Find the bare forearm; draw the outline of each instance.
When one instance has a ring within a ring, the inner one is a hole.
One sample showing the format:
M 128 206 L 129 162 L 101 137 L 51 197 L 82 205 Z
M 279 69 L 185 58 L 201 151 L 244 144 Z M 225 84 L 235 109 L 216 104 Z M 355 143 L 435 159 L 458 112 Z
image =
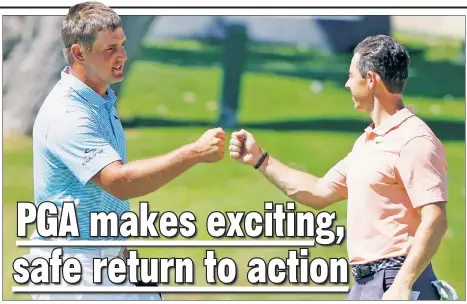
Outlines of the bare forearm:
M 210 129 L 203 133 L 201 137 L 193 143 L 186 145 L 166 154 L 148 159 L 133 161 L 123 165 L 121 161 L 114 162 L 104 167 L 102 170 L 92 177 L 92 182 L 105 191 L 120 199 L 128 199 L 142 196 L 157 190 L 198 163 L 211 163 L 220 161 L 224 156 L 225 139 L 226 135 L 221 127 Z
M 154 191 L 160 188 L 192 167 L 199 162 L 198 156 L 192 145 L 186 145 L 167 154 L 147 159 L 130 162 L 121 166 L 117 179 L 112 182 L 112 187 L 121 199 L 127 199 L 142 196 Z
M 270 155 L 268 155 L 261 164 L 258 169 L 269 181 L 289 197 L 295 201 L 308 206 L 316 210 L 322 209 L 333 203 L 344 199 L 341 195 L 333 191 L 319 178 L 311 174 L 299 171 L 285 165 Z M 231 157 L 244 164 L 255 165 L 262 158 L 264 150 L 261 149 L 251 133 L 243 129 L 232 133 L 229 149 Z
M 414 237 L 411 250 L 399 272 L 395 279 L 394 283 L 399 283 L 411 287 L 427 266 L 439 248 L 441 241 L 445 233 L 447 224 L 443 217 L 438 217 L 437 219 L 422 221 Z
M 273 184 L 285 194 L 293 200 L 317 210 L 324 208 L 327 204 L 325 197 L 321 190 L 320 179 L 314 175 L 296 170 L 285 165 L 273 157 L 269 155 L 265 160 L 258 170 Z

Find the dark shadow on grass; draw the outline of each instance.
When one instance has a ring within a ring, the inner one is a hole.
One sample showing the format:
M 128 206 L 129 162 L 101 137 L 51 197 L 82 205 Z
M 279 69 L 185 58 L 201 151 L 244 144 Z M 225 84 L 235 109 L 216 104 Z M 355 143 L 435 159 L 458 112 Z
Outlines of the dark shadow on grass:
M 284 131 L 321 131 L 344 132 L 361 134 L 369 124 L 368 121 L 356 119 L 338 118 L 323 118 L 321 119 L 310 119 L 275 121 L 251 122 L 238 124 L 238 128 L 271 130 Z M 218 126 L 214 123 L 209 121 L 197 120 L 170 120 L 161 118 L 147 117 L 136 117 L 129 119 L 122 119 L 122 123 L 125 128 L 152 127 L 204 127 L 208 128 Z M 439 138 L 444 141 L 465 141 L 465 122 L 461 121 L 435 120 L 425 120 Z
M 338 86 L 343 88 L 347 79 L 349 63 L 352 55 L 348 54 L 333 55 L 325 56 L 312 51 L 301 52 L 297 51 L 289 54 L 274 53 L 266 49 L 250 46 L 248 52 L 245 70 L 250 72 L 276 74 L 276 75 L 334 82 Z M 465 66 L 446 61 L 426 61 L 423 50 L 411 50 L 412 67 L 404 96 L 410 96 L 442 98 L 449 94 L 454 97 L 465 98 Z M 147 61 L 152 61 L 186 67 L 204 67 L 221 66 L 223 58 L 220 45 L 206 44 L 206 47 L 199 50 L 189 50 L 159 47 L 153 47 L 143 46 L 138 60 Z

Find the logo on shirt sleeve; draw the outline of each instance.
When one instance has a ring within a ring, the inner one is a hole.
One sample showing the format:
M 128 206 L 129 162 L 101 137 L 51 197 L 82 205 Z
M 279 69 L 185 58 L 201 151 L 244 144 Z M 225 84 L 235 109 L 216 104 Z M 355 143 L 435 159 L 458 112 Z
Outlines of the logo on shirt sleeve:
M 84 166 L 87 164 L 95 157 L 99 154 L 103 153 L 105 151 L 102 149 L 91 149 L 87 148 L 84 150 L 85 156 L 85 158 L 83 164 L 82 162 L 82 166 Z

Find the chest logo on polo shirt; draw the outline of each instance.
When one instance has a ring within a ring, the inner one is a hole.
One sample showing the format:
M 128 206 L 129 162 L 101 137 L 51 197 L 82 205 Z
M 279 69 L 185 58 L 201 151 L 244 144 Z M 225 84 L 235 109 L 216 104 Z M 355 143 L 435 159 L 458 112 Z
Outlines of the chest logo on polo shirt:
M 381 137 L 377 137 L 375 140 L 375 144 L 379 144 L 383 142 L 383 138 Z

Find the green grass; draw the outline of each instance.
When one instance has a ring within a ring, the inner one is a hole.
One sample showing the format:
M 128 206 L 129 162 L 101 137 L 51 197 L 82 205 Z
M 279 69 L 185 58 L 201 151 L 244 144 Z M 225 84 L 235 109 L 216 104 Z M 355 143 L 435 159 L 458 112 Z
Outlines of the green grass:
M 216 164 L 203 164 L 195 167 L 158 191 L 141 198 L 131 200 L 133 210 L 137 210 L 138 201 L 150 201 L 151 210 L 181 212 L 189 210 L 196 214 L 198 231 L 196 238 L 200 240 L 210 239 L 204 226 L 208 214 L 214 211 L 262 211 L 264 201 L 284 202 L 287 198 L 257 172 L 226 157 L 223 161 Z M 119 104 L 119 111 L 123 120 L 138 116 L 156 119 L 163 118 L 176 121 L 196 120 L 214 123 L 217 117 L 217 101 L 220 93 L 221 73 L 217 66 L 191 67 L 171 65 L 158 62 L 138 61 L 127 76 L 124 92 Z M 248 72 L 243 79 L 242 101 L 239 117 L 242 124 L 275 121 L 287 121 L 323 119 L 334 119 L 338 122 L 343 119 L 366 123 L 367 117 L 354 111 L 352 102 L 347 91 L 335 82 L 324 82 L 324 89 L 319 93 L 313 93 L 310 89 L 311 79 L 281 76 L 257 72 Z M 346 130 L 344 125 L 333 131 L 317 125 L 310 129 L 284 130 L 273 130 L 266 128 L 250 128 L 256 138 L 267 151 L 288 165 L 322 175 L 335 163 L 347 154 L 362 129 Z M 448 209 L 449 229 L 433 262 L 437 275 L 454 286 L 461 299 L 465 298 L 465 140 L 445 140 L 449 167 L 449 205 Z M 28 295 L 13 295 L 10 288 L 14 285 L 9 268 L 15 258 L 25 253 L 25 249 L 15 248 L 15 238 L 10 231 L 16 228 L 16 201 L 33 199 L 32 169 L 32 150 L 30 138 L 4 139 L 3 210 L 4 248 L 12 250 L 4 250 L 4 300 L 20 300 L 29 299 Z M 165 153 L 196 139 L 205 131 L 205 127 L 161 127 L 126 128 L 129 160 L 144 158 Z M 446 100 L 438 98 L 408 96 L 405 103 L 415 105 L 417 114 L 430 121 L 465 121 L 465 101 L 460 98 Z M 286 257 L 287 248 L 237 248 L 214 248 L 219 258 L 228 256 L 236 260 L 239 270 L 236 286 L 248 285 L 246 279 L 247 261 L 255 257 Z M 221 294 L 167 294 L 166 299 L 227 300 L 253 299 L 258 300 L 300 299 L 305 300 L 344 299 L 345 295 L 308 294 L 294 295 L 265 294 L 247 295 Z M 197 286 L 205 286 L 202 262 L 206 249 L 192 248 L 181 249 L 173 248 L 144 248 L 139 251 L 144 257 L 191 257 L 197 266 L 195 277 Z M 318 246 L 310 250 L 310 256 L 327 258 L 346 256 L 345 243 L 340 246 L 330 247 Z M 326 209 L 338 213 L 338 224 L 345 224 L 346 204 L 342 202 Z M 185 42 L 184 46 L 197 50 L 202 48 L 190 42 Z M 451 128 L 448 122 L 442 127 Z M 300 205 L 299 210 L 308 210 Z

